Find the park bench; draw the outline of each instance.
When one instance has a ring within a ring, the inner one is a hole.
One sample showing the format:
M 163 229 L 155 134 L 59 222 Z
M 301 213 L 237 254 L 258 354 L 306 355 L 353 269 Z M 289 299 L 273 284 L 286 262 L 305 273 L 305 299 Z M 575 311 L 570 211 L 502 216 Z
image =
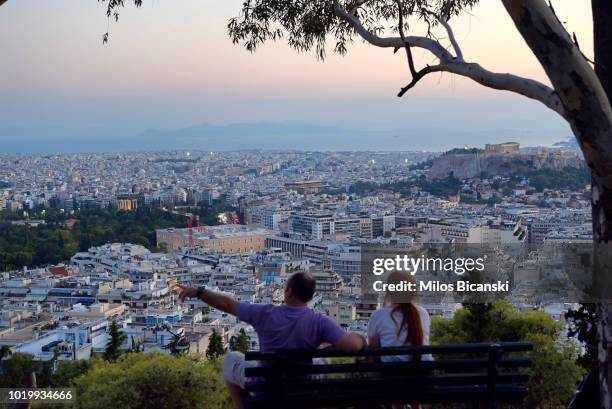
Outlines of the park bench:
M 500 403 L 520 405 L 528 393 L 525 383 L 530 379 L 526 370 L 532 362 L 524 354 L 533 348 L 529 342 L 503 342 L 499 343 L 487 343 L 368 349 L 352 354 L 332 349 L 304 350 L 281 350 L 273 352 L 247 352 L 246 361 L 258 361 L 259 365 L 245 369 L 246 382 L 244 393 L 244 402 L 247 409 L 364 408 L 378 408 L 380 404 L 401 403 L 445 403 L 456 402 L 469 403 L 471 407 L 495 408 Z M 435 361 L 408 362 L 364 362 L 364 358 L 393 355 L 406 356 L 416 354 L 434 354 Z M 331 363 L 312 363 L 312 358 L 340 358 Z

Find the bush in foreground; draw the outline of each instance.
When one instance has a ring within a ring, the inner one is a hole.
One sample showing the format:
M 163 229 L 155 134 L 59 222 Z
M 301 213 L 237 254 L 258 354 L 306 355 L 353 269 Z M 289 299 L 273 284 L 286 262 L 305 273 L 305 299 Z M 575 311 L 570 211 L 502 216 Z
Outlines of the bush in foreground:
M 133 409 L 224 409 L 232 407 L 218 367 L 214 363 L 191 356 L 181 356 L 177 357 L 156 353 L 125 354 L 115 362 L 98 360 L 90 370 L 73 381 L 77 391 L 77 403 L 75 407 L 81 409 L 106 409 L 110 408 Z
M 492 304 L 469 304 L 457 311 L 451 319 L 436 317 L 432 320 L 431 341 L 436 344 L 476 342 L 494 342 L 529 341 L 533 343 L 535 349 L 530 354 L 533 363 L 530 380 L 528 384 L 529 394 L 524 404 L 523 408 L 564 408 L 574 394 L 576 383 L 584 376 L 585 372 L 578 362 L 580 350 L 575 342 L 562 336 L 562 327 L 545 311 L 520 310 L 505 301 Z

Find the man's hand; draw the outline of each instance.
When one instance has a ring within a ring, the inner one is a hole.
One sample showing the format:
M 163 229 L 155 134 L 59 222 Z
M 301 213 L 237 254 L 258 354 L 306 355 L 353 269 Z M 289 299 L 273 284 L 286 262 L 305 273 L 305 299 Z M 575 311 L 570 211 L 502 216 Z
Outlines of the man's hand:
M 231 297 L 227 295 L 215 292 L 207 289 L 203 293 L 201 300 L 212 307 L 233 315 L 237 315 L 238 302 Z M 188 287 L 177 284 L 178 290 L 177 290 L 179 298 L 182 302 L 188 298 L 194 298 L 197 296 L 198 288 Z
M 188 298 L 195 298 L 197 294 L 197 288 L 183 286 L 179 284 L 177 285 L 178 289 L 178 295 L 181 302 L 183 302 Z

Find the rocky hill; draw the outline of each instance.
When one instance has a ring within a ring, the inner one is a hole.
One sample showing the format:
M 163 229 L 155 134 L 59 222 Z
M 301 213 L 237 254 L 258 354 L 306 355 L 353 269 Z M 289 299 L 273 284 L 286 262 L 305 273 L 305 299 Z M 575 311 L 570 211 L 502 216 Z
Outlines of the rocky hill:
M 518 144 L 514 143 L 487 145 L 483 151 L 474 149 L 462 151 L 456 149 L 434 159 L 428 174 L 428 180 L 442 179 L 451 176 L 460 179 L 466 179 L 478 177 L 483 174 L 490 176 L 509 176 L 513 174 L 526 172 L 531 170 L 550 169 L 561 169 L 569 167 L 578 168 L 584 166 L 583 160 L 573 151 L 565 149 L 543 148 L 532 149 L 528 151 L 520 150 Z

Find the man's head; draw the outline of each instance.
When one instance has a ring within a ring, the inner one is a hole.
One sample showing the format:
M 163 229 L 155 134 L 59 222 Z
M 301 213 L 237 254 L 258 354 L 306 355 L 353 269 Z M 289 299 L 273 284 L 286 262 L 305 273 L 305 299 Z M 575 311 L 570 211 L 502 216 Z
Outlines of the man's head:
M 316 281 L 312 274 L 305 272 L 297 272 L 292 275 L 287 282 L 285 293 L 285 303 L 292 306 L 305 305 L 313 298 L 316 288 Z

